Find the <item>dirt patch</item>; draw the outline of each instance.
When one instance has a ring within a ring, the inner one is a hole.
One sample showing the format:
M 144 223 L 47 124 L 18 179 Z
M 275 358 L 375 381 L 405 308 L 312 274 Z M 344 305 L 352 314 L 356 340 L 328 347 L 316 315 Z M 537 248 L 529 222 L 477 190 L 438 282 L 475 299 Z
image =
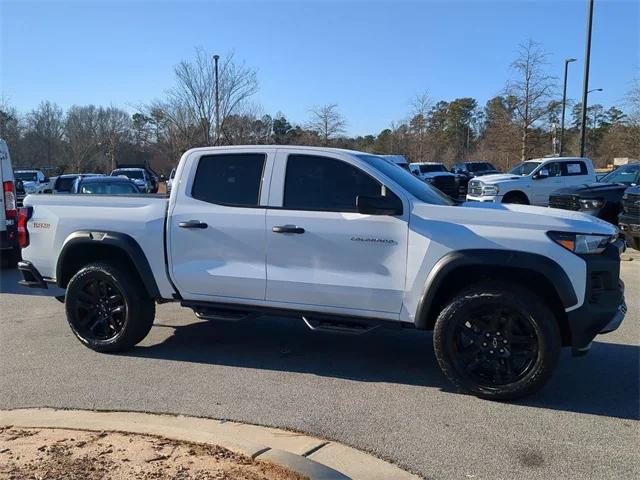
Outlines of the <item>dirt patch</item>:
M 151 480 L 301 480 L 305 478 L 283 467 L 264 461 L 256 460 L 218 446 L 182 442 L 149 436 L 111 432 L 91 432 L 61 429 L 21 429 L 9 427 L 0 427 L 0 479 L 15 480 L 113 480 L 128 479 Z

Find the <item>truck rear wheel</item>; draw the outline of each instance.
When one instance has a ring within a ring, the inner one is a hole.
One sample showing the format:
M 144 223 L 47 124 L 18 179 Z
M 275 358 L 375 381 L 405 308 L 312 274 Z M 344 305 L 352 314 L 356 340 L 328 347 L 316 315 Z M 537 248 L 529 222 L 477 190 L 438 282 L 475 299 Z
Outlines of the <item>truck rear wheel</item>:
M 100 352 L 113 352 L 122 351 L 132 347 L 145 338 L 152 326 L 155 314 L 155 304 L 141 284 L 127 268 L 106 263 L 93 263 L 84 267 L 72 277 L 67 287 L 65 304 L 67 319 L 74 334 L 87 347 Z
M 522 287 L 498 283 L 492 283 L 487 285 L 478 284 L 467 289 L 455 296 L 439 315 L 434 328 L 434 348 L 439 365 L 449 380 L 462 390 L 482 398 L 497 400 L 510 400 L 526 396 L 538 390 L 548 381 L 558 361 L 561 345 L 560 331 L 554 315 L 534 293 Z

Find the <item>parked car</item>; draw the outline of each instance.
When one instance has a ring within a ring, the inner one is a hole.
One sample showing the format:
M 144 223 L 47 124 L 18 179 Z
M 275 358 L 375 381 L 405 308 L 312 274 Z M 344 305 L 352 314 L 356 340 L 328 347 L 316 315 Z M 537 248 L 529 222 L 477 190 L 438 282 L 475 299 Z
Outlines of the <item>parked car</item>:
M 633 249 L 640 250 L 640 186 L 634 186 L 627 189 L 622 199 L 622 210 L 619 217 L 619 225 L 621 230 L 624 234 L 627 242 Z
M 543 206 L 547 206 L 550 194 L 563 187 L 576 186 L 596 182 L 596 176 L 591 160 L 579 157 L 556 157 L 531 160 L 523 162 L 514 167 L 509 173 L 486 175 L 470 180 L 468 186 L 467 201 L 527 204 Z
M 549 207 L 578 211 L 592 215 L 617 225 L 621 207 L 621 202 L 625 191 L 628 187 L 640 184 L 640 163 L 630 163 L 614 170 L 596 182 L 557 190 L 550 195 Z
M 17 230 L 17 201 L 15 187 L 14 176 L 8 147 L 5 141 L 0 138 L 0 180 L 2 184 L 2 194 L 0 197 L 0 250 L 3 262 L 15 263 L 19 255 L 18 237 Z
M 167 186 L 167 193 L 170 193 L 173 186 L 173 181 L 175 176 L 176 170 L 176 168 L 173 168 L 170 173 L 169 177 L 167 181 L 166 188 Z
M 152 179 L 152 175 L 143 168 L 119 168 L 111 171 L 111 176 L 124 176 L 132 180 L 141 191 L 145 193 L 154 193 L 154 184 Z M 155 185 L 155 191 L 157 191 L 157 184 Z
M 142 192 L 133 181 L 126 177 L 98 176 L 86 176 L 80 175 L 75 180 L 69 193 L 80 194 L 118 195 L 138 194 Z
M 479 176 L 501 173 L 495 166 L 488 162 L 480 161 L 472 161 L 468 162 L 461 162 L 453 165 L 452 172 L 461 175 L 463 175 L 469 179 Z
M 380 156 L 386 159 L 392 163 L 408 171 L 409 171 L 409 164 L 407 160 L 404 155 L 382 155 Z
M 544 386 L 557 365 L 562 345 L 571 346 L 576 354 L 585 354 L 596 335 L 617 329 L 627 311 L 619 276 L 622 241 L 615 226 L 583 214 L 530 206 L 473 204 L 461 207 L 426 183 L 377 155 L 330 148 L 264 145 L 243 147 L 208 147 L 189 150 L 181 158 L 171 196 L 109 196 L 105 195 L 29 196 L 19 214 L 27 226 L 20 269 L 24 285 L 42 288 L 50 281 L 65 289 L 65 311 L 72 331 L 85 346 L 100 352 L 124 351 L 144 339 L 154 322 L 155 302 L 178 301 L 204 319 L 240 320 L 260 313 L 300 318 L 313 330 L 323 332 L 361 333 L 380 327 L 432 330 L 436 358 L 446 376 L 462 390 L 490 399 L 512 399 L 527 395 Z
M 14 173 L 15 179 L 21 181 L 26 195 L 38 193 L 43 193 L 48 188 L 50 188 L 50 179 L 40 170 L 16 170 Z
M 52 181 L 52 186 L 51 193 L 57 194 L 64 193 L 70 193 L 74 184 L 75 180 L 80 177 L 85 178 L 103 176 L 102 174 L 88 173 L 84 173 L 82 174 L 67 174 L 59 175 L 56 179 Z
M 454 199 L 458 198 L 460 192 L 459 187 L 458 177 L 447 170 L 446 166 L 442 163 L 436 162 L 421 162 L 409 164 L 410 171 L 420 179 L 431 184 L 439 190 Z

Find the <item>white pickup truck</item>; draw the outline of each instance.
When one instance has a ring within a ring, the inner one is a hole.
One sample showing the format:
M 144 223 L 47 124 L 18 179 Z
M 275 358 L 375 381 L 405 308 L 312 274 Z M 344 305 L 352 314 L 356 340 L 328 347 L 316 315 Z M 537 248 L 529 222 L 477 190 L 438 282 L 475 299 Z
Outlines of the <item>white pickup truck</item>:
M 525 204 L 548 206 L 550 194 L 559 189 L 592 183 L 596 181 L 596 175 L 592 162 L 588 158 L 576 157 L 554 157 L 529 160 L 517 165 L 506 174 L 491 174 L 470 180 L 468 186 L 467 201 Z
M 198 148 L 187 151 L 180 160 L 170 196 L 42 195 L 28 196 L 18 216 L 25 260 L 19 264 L 24 285 L 42 288 L 50 281 L 65 289 L 66 314 L 72 331 L 87 347 L 104 352 L 124 350 L 140 342 L 152 327 L 156 302 L 178 301 L 204 319 L 238 320 L 262 314 L 302 318 L 312 330 L 360 333 L 380 327 L 432 330 L 436 357 L 446 376 L 463 390 L 484 398 L 511 399 L 532 393 L 547 381 L 558 361 L 561 346 L 571 346 L 576 353 L 585 353 L 595 336 L 618 328 L 626 310 L 619 274 L 619 253 L 624 247 L 616 227 L 581 213 L 518 205 L 470 204 L 458 206 L 431 186 L 379 156 L 347 150 L 309 147 L 252 146 Z

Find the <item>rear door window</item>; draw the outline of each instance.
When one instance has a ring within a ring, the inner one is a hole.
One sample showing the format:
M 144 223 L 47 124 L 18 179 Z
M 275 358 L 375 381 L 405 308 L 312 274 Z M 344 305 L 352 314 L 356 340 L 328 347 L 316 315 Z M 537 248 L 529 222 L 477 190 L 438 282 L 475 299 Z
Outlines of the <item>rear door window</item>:
M 565 162 L 563 165 L 563 176 L 572 176 L 587 175 L 587 168 L 584 162 L 580 161 L 576 161 L 574 162 Z
M 193 198 L 215 204 L 240 207 L 255 207 L 259 205 L 259 200 L 266 155 L 261 153 L 242 153 L 238 154 L 231 154 L 209 155 L 201 157 L 198 164 L 191 193 Z

